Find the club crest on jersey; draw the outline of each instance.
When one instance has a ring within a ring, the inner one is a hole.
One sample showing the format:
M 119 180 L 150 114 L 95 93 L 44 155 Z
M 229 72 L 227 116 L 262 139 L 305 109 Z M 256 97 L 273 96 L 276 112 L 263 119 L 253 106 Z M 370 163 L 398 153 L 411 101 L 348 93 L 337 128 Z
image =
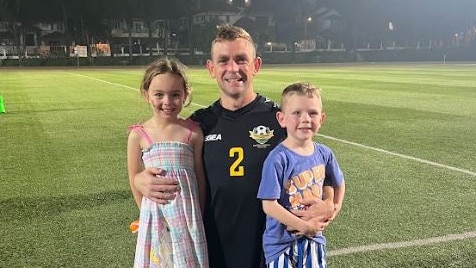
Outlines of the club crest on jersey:
M 256 141 L 259 144 L 254 146 L 263 148 L 269 146 L 269 144 L 265 144 L 274 136 L 274 130 L 272 130 L 268 127 L 261 125 L 254 127 L 252 131 L 249 131 L 250 136 L 249 137 Z

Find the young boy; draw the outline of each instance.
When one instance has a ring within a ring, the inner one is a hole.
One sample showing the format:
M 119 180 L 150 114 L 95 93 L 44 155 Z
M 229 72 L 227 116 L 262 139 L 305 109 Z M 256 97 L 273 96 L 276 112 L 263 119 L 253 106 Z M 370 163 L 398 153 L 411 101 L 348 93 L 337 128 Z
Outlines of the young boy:
M 263 237 L 263 245 L 267 267 L 326 267 L 325 248 L 326 241 L 322 233 L 324 226 L 319 227 L 294 215 L 288 210 L 306 209 L 301 201 L 312 199 L 324 199 L 329 205 L 328 219 L 333 220 L 340 210 L 344 199 L 345 185 L 343 174 L 332 151 L 327 147 L 313 141 L 313 137 L 318 131 L 325 119 L 325 115 L 322 111 L 322 102 L 319 88 L 307 83 L 294 83 L 283 90 L 281 102 L 281 109 L 276 116 L 281 127 L 286 128 L 287 134 L 286 139 L 270 152 L 263 165 L 262 178 L 257 197 L 262 200 L 263 211 L 267 214 L 266 227 Z

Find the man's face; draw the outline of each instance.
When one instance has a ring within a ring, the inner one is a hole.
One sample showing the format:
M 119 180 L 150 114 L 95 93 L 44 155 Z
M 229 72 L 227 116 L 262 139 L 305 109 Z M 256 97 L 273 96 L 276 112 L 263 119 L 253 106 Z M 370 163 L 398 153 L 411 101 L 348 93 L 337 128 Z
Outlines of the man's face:
M 224 41 L 215 43 L 212 48 L 212 59 L 207 61 L 207 67 L 212 78 L 216 79 L 222 93 L 232 98 L 238 98 L 246 94 L 253 93 L 253 78 L 257 73 L 261 66 L 261 58 L 255 58 L 255 54 L 253 46 L 250 42 L 241 38 L 237 39 L 232 41 Z

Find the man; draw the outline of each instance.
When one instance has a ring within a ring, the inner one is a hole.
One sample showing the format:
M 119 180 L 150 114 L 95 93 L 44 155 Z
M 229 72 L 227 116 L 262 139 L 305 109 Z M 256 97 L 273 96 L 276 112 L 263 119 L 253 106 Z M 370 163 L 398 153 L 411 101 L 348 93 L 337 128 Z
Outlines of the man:
M 261 241 L 265 220 L 260 201 L 255 197 L 260 183 L 262 165 L 269 151 L 273 148 L 285 137 L 285 133 L 276 120 L 276 112 L 280 109 L 274 102 L 256 93 L 253 86 L 253 80 L 260 70 L 262 63 L 261 58 L 257 57 L 254 43 L 250 35 L 242 28 L 226 25 L 220 26 L 211 47 L 211 59 L 207 61 L 207 68 L 212 78 L 216 80 L 220 90 L 220 98 L 209 107 L 195 112 L 190 118 L 199 123 L 204 133 L 205 139 L 203 153 L 207 182 L 207 204 L 204 219 L 211 268 L 247 267 L 252 268 L 261 266 L 263 262 Z M 160 169 L 147 169 L 134 178 L 135 187 L 145 196 L 164 205 L 173 198 L 178 188 L 172 181 L 161 178 L 156 178 L 151 175 L 164 175 Z M 330 223 L 323 217 L 329 209 L 322 200 L 313 200 L 306 203 L 312 207 L 308 210 L 295 213 L 303 219 L 312 221 L 322 229 Z

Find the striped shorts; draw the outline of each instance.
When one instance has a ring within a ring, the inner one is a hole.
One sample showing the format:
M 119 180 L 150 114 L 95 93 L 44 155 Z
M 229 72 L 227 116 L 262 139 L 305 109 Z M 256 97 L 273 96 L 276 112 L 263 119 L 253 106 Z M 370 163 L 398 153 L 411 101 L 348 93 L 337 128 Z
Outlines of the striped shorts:
M 302 237 L 295 241 L 290 246 L 290 247 L 274 260 L 267 264 L 267 268 L 326 268 L 327 266 L 326 258 L 325 253 L 325 245 L 320 244 L 316 242 L 305 237 Z

